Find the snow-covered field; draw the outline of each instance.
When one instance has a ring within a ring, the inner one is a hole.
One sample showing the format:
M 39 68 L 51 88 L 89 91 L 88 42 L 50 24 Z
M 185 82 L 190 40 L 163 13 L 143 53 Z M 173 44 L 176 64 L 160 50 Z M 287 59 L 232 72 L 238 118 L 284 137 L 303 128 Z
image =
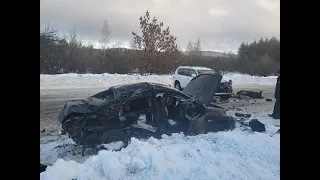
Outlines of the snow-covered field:
M 195 136 L 185 136 L 182 134 L 174 134 L 170 137 L 165 135 L 159 140 L 152 137 L 145 141 L 139 140 L 132 138 L 128 147 L 119 151 L 100 151 L 97 155 L 89 157 L 84 163 L 78 163 L 74 161 L 67 161 L 60 159 L 54 163 L 53 167 L 48 167 L 47 171 L 40 174 L 40 179 L 47 179 L 66 180 L 75 179 L 79 180 L 88 179 L 93 179 L 97 180 L 104 179 L 170 179 L 174 180 L 187 179 L 215 180 L 230 179 L 248 180 L 265 179 L 280 179 L 280 135 L 278 134 L 271 136 L 267 133 L 255 133 L 248 131 L 243 131 L 237 129 L 231 132 L 221 132 Z
M 117 85 L 124 84 L 142 82 L 150 82 L 166 84 L 172 85 L 172 75 L 155 75 L 143 76 L 135 74 L 136 75 L 118 74 L 62 74 L 60 75 L 40 75 L 40 89 L 61 89 L 84 88 L 104 88 Z M 275 85 L 277 76 L 263 77 L 259 77 L 247 75 L 236 73 L 226 73 L 223 78 L 225 80 L 232 80 L 234 85 Z
M 280 121 L 268 117 L 254 116 L 251 118 L 256 118 L 266 125 L 266 132 L 262 133 L 252 132 L 249 130 L 242 131 L 238 124 L 236 130 L 225 132 L 211 133 L 203 135 L 191 136 L 185 136 L 182 134 L 175 134 L 169 137 L 164 135 L 161 139 L 150 138 L 146 140 L 131 139 L 131 143 L 125 148 L 120 151 L 111 151 L 119 144 L 109 144 L 110 150 L 105 150 L 101 151 L 96 155 L 88 149 L 86 152 L 86 156 L 82 157 L 80 153 L 82 149 L 77 149 L 72 146 L 59 148 L 54 148 L 59 145 L 74 143 L 68 137 L 61 135 L 46 136 L 40 138 L 40 162 L 46 164 L 53 164 L 44 172 L 40 174 L 40 179 L 47 180 L 47 179 L 68 180 L 75 179 L 79 180 L 86 179 L 121 179 L 125 180 L 130 179 L 166 179 L 183 180 L 192 179 L 210 180 L 231 179 L 256 180 L 261 179 L 276 180 L 280 179 L 280 134 L 273 134 L 279 129 Z M 167 84 L 172 84 L 172 76 L 166 75 L 153 75 L 149 76 L 131 75 L 118 75 L 104 74 L 100 75 L 90 74 L 65 74 L 61 75 L 40 75 L 40 90 L 88 88 L 104 88 L 117 85 L 144 81 Z M 235 85 L 275 85 L 276 81 L 276 77 L 257 77 L 233 73 L 224 75 L 225 80 L 231 79 Z

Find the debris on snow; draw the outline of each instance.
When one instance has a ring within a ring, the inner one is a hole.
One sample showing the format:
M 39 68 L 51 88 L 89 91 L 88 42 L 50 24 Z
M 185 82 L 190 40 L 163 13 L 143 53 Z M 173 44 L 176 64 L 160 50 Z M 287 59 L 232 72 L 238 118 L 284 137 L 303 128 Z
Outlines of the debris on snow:
M 251 116 L 251 114 L 237 113 L 235 113 L 235 116 L 239 117 L 250 118 Z
M 252 131 L 255 132 L 262 132 L 266 131 L 265 126 L 265 125 L 258 120 L 256 119 L 252 119 L 251 121 L 250 119 L 249 126 L 250 126 Z
M 263 99 L 264 97 L 262 95 L 262 91 L 258 92 L 250 91 L 248 91 L 241 90 L 237 92 L 237 95 L 240 96 L 238 97 L 242 99 L 243 96 L 247 96 L 252 98 Z

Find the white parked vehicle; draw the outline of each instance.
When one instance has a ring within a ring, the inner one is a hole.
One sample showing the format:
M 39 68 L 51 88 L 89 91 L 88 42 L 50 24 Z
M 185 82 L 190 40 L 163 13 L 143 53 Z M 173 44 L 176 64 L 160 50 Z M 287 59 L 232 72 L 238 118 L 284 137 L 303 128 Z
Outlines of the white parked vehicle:
M 190 66 L 179 66 L 175 71 L 173 77 L 174 86 L 175 88 L 180 90 L 185 88 L 186 86 L 191 80 L 192 79 L 199 74 L 206 72 L 214 72 L 212 69 L 204 67 Z
M 198 75 L 204 73 L 209 72 L 213 72 L 215 71 L 209 68 L 196 66 L 180 66 L 174 71 L 173 76 L 173 84 L 175 88 L 180 90 L 184 89 L 191 80 Z M 232 80 L 228 81 L 221 82 L 220 88 L 216 95 L 228 98 L 232 96 L 233 91 L 232 84 Z

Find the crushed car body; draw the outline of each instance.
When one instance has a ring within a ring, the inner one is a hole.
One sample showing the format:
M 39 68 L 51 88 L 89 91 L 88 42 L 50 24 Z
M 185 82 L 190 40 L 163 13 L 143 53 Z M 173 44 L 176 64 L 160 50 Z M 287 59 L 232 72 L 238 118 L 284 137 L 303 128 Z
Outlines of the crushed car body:
M 228 130 L 235 128 L 235 119 L 226 115 L 226 110 L 221 107 L 210 104 L 212 98 L 219 89 L 222 75 L 215 73 L 207 73 L 196 76 L 182 91 L 180 91 L 165 85 L 145 82 L 111 87 L 84 100 L 70 100 L 65 103 L 59 115 L 58 120 L 62 124 L 62 128 L 77 144 L 84 145 L 89 145 L 106 144 L 111 142 L 120 141 L 127 142 L 131 137 L 142 138 L 147 138 L 152 136 L 156 138 L 160 138 L 162 134 L 169 134 L 182 132 L 187 135 L 194 135 L 206 133 L 211 131 L 214 132 Z
M 216 94 L 215 92 L 215 96 L 219 96 L 224 99 L 228 99 L 228 98 L 232 97 L 233 93 L 233 91 L 232 80 L 228 80 L 230 81 L 224 81 L 220 83 L 220 87 L 217 92 Z

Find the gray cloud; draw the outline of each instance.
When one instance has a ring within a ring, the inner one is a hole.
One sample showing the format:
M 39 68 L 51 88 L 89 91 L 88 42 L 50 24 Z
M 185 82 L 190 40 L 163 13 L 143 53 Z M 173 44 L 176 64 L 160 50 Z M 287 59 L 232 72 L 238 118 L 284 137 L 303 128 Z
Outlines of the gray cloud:
M 265 37 L 270 37 L 274 36 L 280 39 L 280 0 L 71 0 L 40 0 L 40 21 L 41 25 L 50 23 L 53 28 L 58 29 L 60 33 L 65 34 L 71 29 L 75 29 L 80 36 L 87 40 L 99 40 L 100 36 L 100 31 L 104 20 L 108 20 L 111 30 L 111 39 L 114 41 L 123 41 L 126 45 L 132 38 L 131 31 L 139 32 L 139 17 L 144 15 L 145 11 L 149 9 L 151 16 L 155 16 L 167 26 L 170 26 L 172 34 L 178 38 L 177 42 L 180 47 L 184 49 L 189 41 L 196 41 L 197 38 L 201 38 L 202 46 L 203 50 L 229 51 L 231 50 L 235 51 L 242 41 L 251 41 Z

